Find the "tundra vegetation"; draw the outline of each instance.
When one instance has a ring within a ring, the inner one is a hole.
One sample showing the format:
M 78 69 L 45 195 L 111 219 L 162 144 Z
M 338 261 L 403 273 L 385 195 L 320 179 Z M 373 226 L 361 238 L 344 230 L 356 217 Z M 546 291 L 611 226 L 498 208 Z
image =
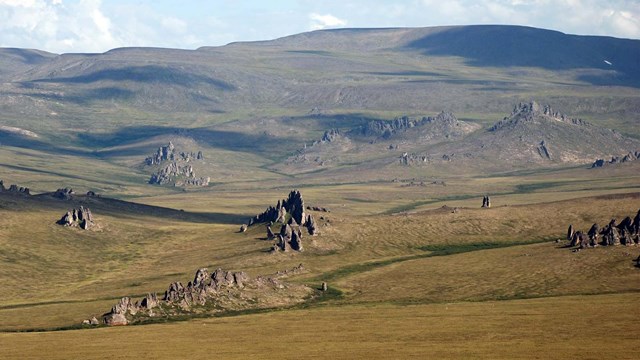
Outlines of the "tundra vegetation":
M 127 48 L 100 54 L 51 54 L 35 50 L 0 49 L 0 180 L 0 284 L 0 349 L 6 358 L 299 358 L 623 358 L 637 358 L 637 306 L 640 295 L 640 217 L 640 90 L 640 41 L 567 35 L 540 29 L 500 26 L 317 31 L 269 41 L 190 50 Z

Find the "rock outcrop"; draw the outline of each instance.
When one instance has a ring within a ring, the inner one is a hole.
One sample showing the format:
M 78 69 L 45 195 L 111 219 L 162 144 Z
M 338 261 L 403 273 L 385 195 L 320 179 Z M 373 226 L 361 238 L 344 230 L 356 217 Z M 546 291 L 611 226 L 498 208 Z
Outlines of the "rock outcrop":
M 427 125 L 438 125 L 448 128 L 444 131 L 443 136 L 450 135 L 451 130 L 458 128 L 461 124 L 457 118 L 451 113 L 447 112 L 442 112 L 435 117 L 427 116 L 419 118 L 404 116 L 398 117 L 391 121 L 381 120 L 374 120 L 359 128 L 351 131 L 352 135 L 360 136 L 375 137 L 383 139 L 388 139 L 399 133 L 404 132 L 410 129 Z
M 322 139 L 321 137 L 321 142 L 329 143 L 335 141 L 340 137 L 342 136 L 340 130 L 338 129 L 331 129 L 324 132 Z
M 54 197 L 63 200 L 71 200 L 73 197 L 75 193 L 71 188 L 60 188 L 55 191 L 52 195 Z
M 541 105 L 534 101 L 529 102 L 521 102 L 514 106 L 512 113 L 507 117 L 491 126 L 488 131 L 494 132 L 508 125 L 511 125 L 517 122 L 535 122 L 537 116 L 542 116 L 562 122 L 575 125 L 587 125 L 590 123 L 578 118 L 572 118 L 555 110 L 549 105 Z M 544 141 L 540 143 L 543 145 Z
M 267 240 L 277 240 L 272 249 L 273 252 L 281 251 L 285 252 L 291 249 L 295 251 L 303 251 L 303 233 L 302 228 L 306 229 L 306 233 L 313 236 L 318 234 L 318 226 L 313 214 L 305 214 L 305 208 L 304 201 L 299 191 L 295 190 L 290 192 L 287 198 L 277 202 L 276 207 L 270 206 L 264 212 L 255 216 L 249 220 L 248 227 L 260 223 L 268 223 L 267 229 Z M 278 234 L 273 233 L 271 226 L 275 223 L 281 223 L 282 225 Z M 327 209 L 315 207 L 320 211 L 328 211 Z
M 30 189 L 25 187 L 21 187 L 17 185 L 12 184 L 8 189 L 4 187 L 4 183 L 1 179 L 0 182 L 0 192 L 5 193 L 9 193 L 19 195 L 31 195 L 30 193 Z
M 150 156 L 145 159 L 145 163 L 148 165 L 156 165 L 161 163 L 165 161 L 174 160 L 175 156 L 174 151 L 175 151 L 175 147 L 171 141 L 167 146 L 163 146 L 159 147 L 155 154 Z
M 57 224 L 64 226 L 74 227 L 78 227 L 84 230 L 88 230 L 94 226 L 93 216 L 89 208 L 85 208 L 81 205 L 80 208 L 69 211 L 64 215 L 63 215 L 61 219 L 57 221 Z
M 619 164 L 634 161 L 640 159 L 640 151 L 636 151 L 634 152 L 630 152 L 623 156 L 614 156 L 609 160 L 599 159 L 595 160 L 591 167 L 592 168 L 596 168 L 603 167 L 609 165 Z
M 297 224 L 304 225 L 306 220 L 305 215 L 305 211 L 304 201 L 299 191 L 294 190 L 289 193 L 288 198 L 281 201 L 278 201 L 276 207 L 270 206 L 262 213 L 257 215 L 250 219 L 248 225 L 250 226 L 257 223 L 276 222 L 284 223 L 288 215 L 295 220 Z
M 171 283 L 161 298 L 155 293 L 149 293 L 142 299 L 134 303 L 129 297 L 124 297 L 107 312 L 102 317 L 104 324 L 111 326 L 126 325 L 137 322 L 146 321 L 158 316 L 168 317 L 176 315 L 184 315 L 207 312 L 213 313 L 231 310 L 241 310 L 255 308 L 265 308 L 290 305 L 302 302 L 313 294 L 313 289 L 303 285 L 286 284 L 274 277 L 262 277 L 250 278 L 246 273 L 226 271 L 218 268 L 211 274 L 206 267 L 196 270 L 195 277 L 184 286 L 180 281 Z M 293 269 L 290 273 L 294 275 Z
M 160 167 L 150 177 L 148 183 L 157 185 L 172 184 L 175 186 L 196 186 L 201 187 L 209 185 L 210 177 L 196 177 L 193 166 L 188 163 L 198 160 L 205 160 L 202 151 L 194 152 L 177 152 L 173 143 L 169 142 L 168 146 L 161 146 L 152 156 L 145 158 L 145 164 L 148 166 Z
M 628 216 L 618 223 L 616 219 L 611 219 L 609 223 L 601 229 L 596 222 L 593 224 L 585 236 L 581 231 L 573 231 L 573 227 L 570 224 L 566 239 L 570 241 L 569 247 L 590 248 L 600 246 L 615 246 L 622 245 L 631 246 L 640 244 L 640 209 L 633 219 Z
M 575 232 L 573 226 L 574 225 L 569 225 L 567 233 L 566 240 L 571 241 L 573 238 Z

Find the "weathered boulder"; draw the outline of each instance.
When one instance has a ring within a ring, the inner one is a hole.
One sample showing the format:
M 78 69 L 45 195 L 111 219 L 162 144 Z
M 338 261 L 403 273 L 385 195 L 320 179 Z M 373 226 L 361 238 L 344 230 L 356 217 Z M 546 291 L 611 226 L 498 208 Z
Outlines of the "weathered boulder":
M 298 230 L 292 232 L 292 236 L 290 241 L 290 245 L 292 249 L 292 250 L 299 251 L 303 251 L 302 241 L 302 237 L 299 229 L 296 229 Z
M 592 248 L 598 245 L 599 233 L 599 227 L 597 223 L 594 223 L 590 229 L 587 234 L 589 238 L 589 244 Z
M 315 220 L 312 214 L 308 214 L 307 217 L 305 224 L 305 228 L 306 227 L 309 234 L 313 236 L 317 234 L 317 225 Z
M 286 224 L 281 227 L 280 234 L 282 237 L 288 240 L 291 239 L 293 231 L 292 227 L 288 224 Z
M 618 229 L 616 225 L 616 220 L 612 219 L 608 225 L 602 230 L 601 234 L 603 239 L 601 244 L 605 246 L 613 246 L 620 245 L 620 234 Z
M 89 208 L 85 208 L 81 205 L 80 208 L 69 211 L 63 215 L 61 219 L 57 221 L 57 224 L 64 226 L 74 227 L 78 227 L 84 230 L 87 230 L 94 226 L 94 222 L 92 214 Z
M 278 240 L 277 245 L 274 249 L 284 251 L 282 252 L 287 252 L 289 248 L 289 244 L 287 240 L 281 235 L 280 234 L 277 236 Z
M 576 231 L 572 237 L 570 246 L 574 247 L 577 246 L 581 248 L 584 248 L 588 246 L 587 237 L 580 231 Z
M 105 324 L 111 326 L 127 325 L 129 321 L 126 316 L 128 314 L 134 315 L 138 310 L 134 308 L 134 305 L 129 297 L 123 297 L 117 304 L 113 306 L 110 312 L 105 314 L 103 318 Z
M 572 225 L 569 225 L 568 232 L 567 230 L 567 235 L 566 239 L 571 241 L 573 239 L 574 235 L 574 229 Z
M 141 301 L 139 307 L 148 310 L 150 310 L 158 306 L 159 302 L 156 293 L 148 293 Z

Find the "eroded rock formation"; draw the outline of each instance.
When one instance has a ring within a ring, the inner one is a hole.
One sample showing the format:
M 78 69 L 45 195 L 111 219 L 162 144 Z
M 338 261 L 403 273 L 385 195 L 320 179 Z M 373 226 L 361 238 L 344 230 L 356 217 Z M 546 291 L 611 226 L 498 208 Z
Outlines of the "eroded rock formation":
M 76 193 L 70 188 L 60 188 L 55 191 L 52 195 L 54 197 L 63 200 L 70 200 L 74 197 L 72 196 Z
M 593 224 L 585 236 L 581 231 L 573 231 L 573 226 L 570 225 L 567 235 L 571 247 L 587 248 L 591 248 L 599 246 L 613 246 L 624 245 L 628 246 L 640 244 L 640 209 L 633 219 L 629 216 L 624 218 L 619 224 L 616 219 L 611 219 L 609 223 L 601 229 L 597 223 Z
M 636 151 L 634 152 L 630 152 L 623 156 L 615 156 L 611 158 L 611 160 L 598 159 L 592 164 L 591 168 L 595 168 L 602 167 L 609 165 L 631 162 L 640 159 L 640 151 Z
M 213 313 L 231 310 L 244 310 L 254 308 L 265 308 L 291 305 L 305 301 L 314 291 L 305 285 L 287 284 L 280 281 L 277 277 L 283 275 L 279 271 L 276 277 L 262 277 L 250 278 L 246 273 L 226 271 L 218 268 L 211 274 L 205 267 L 197 270 L 193 280 L 184 285 L 180 282 L 172 283 L 160 299 L 156 293 L 149 293 L 142 299 L 134 303 L 129 297 L 124 297 L 107 312 L 102 316 L 104 324 L 111 326 L 124 325 L 147 320 L 159 316 L 168 317 L 172 316 L 207 312 Z M 304 269 L 301 265 L 287 273 L 293 274 Z
M 272 251 L 281 251 L 285 252 L 291 249 L 297 251 L 303 251 L 303 233 L 302 229 L 304 228 L 306 233 L 313 236 L 317 234 L 318 230 L 318 226 L 315 219 L 312 214 L 305 214 L 305 208 L 304 201 L 299 191 L 295 190 L 290 192 L 287 198 L 278 202 L 275 207 L 271 206 L 267 208 L 264 212 L 255 216 L 249 220 L 248 226 L 260 223 L 268 223 L 267 229 L 267 240 L 277 240 L 273 246 Z M 278 234 L 276 236 L 271 227 L 276 223 L 281 223 L 282 225 Z M 315 207 L 320 211 L 328 211 L 327 209 Z
M 7 193 L 9 193 L 19 195 L 30 195 L 30 189 L 25 187 L 20 187 L 17 185 L 12 184 L 8 189 L 4 187 L 4 183 L 1 179 L 0 182 L 0 192 Z
M 168 146 L 161 146 L 152 156 L 145 158 L 145 165 L 150 166 L 159 167 L 159 169 L 151 175 L 148 183 L 161 185 L 168 184 L 172 184 L 175 186 L 208 186 L 210 181 L 210 177 L 196 177 L 193 167 L 190 163 L 195 160 L 205 160 L 202 151 L 194 152 L 177 152 L 173 143 L 169 142 Z
M 389 139 L 394 135 L 409 129 L 435 123 L 453 126 L 458 125 L 459 121 L 452 113 L 446 112 L 442 112 L 434 117 L 428 116 L 417 118 L 406 116 L 398 117 L 391 121 L 381 120 L 376 120 L 368 122 L 367 124 L 358 129 L 352 131 L 353 135 L 368 136 L 373 136 L 385 139 Z
M 64 226 L 74 227 L 78 227 L 84 230 L 88 230 L 94 226 L 93 216 L 89 208 L 86 208 L 80 205 L 80 208 L 69 211 L 64 215 L 63 215 L 61 219 L 57 221 L 57 224 Z
M 250 226 L 257 223 L 276 222 L 284 223 L 288 217 L 292 218 L 300 225 L 304 225 L 305 221 L 305 211 L 304 201 L 299 191 L 293 189 L 285 200 L 279 201 L 275 207 L 271 206 L 266 209 L 263 213 L 257 215 L 250 219 L 248 225 Z

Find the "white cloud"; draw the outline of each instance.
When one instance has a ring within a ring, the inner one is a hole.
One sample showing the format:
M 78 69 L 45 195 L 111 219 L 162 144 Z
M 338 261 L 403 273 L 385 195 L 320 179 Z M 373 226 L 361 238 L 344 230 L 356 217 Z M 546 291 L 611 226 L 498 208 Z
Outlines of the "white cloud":
M 181 34 L 182 34 L 186 33 L 188 28 L 188 24 L 184 21 L 174 17 L 165 17 L 160 20 L 163 27 L 170 31 L 174 33 Z
M 309 19 L 313 22 L 309 25 L 311 30 L 318 30 L 328 28 L 343 27 L 347 25 L 347 21 L 336 17 L 330 14 L 325 14 L 323 15 L 316 13 L 309 14 Z
M 34 6 L 37 1 L 38 0 L 0 0 L 0 6 L 21 7 L 30 7 Z

